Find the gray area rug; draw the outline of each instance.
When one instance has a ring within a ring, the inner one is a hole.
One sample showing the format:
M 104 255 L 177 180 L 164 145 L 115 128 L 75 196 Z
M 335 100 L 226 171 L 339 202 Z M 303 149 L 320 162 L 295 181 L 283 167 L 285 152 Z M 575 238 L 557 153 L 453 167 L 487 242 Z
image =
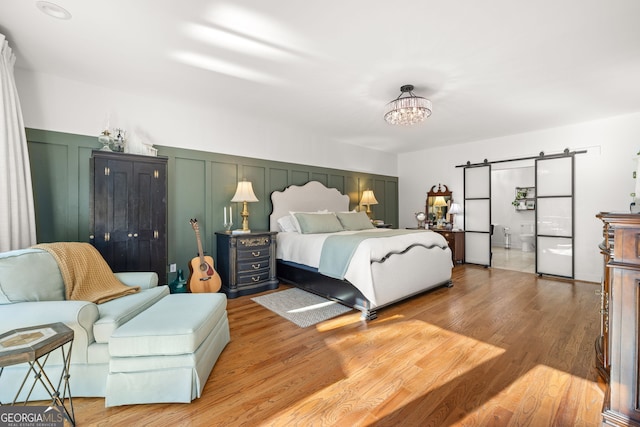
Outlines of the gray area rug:
M 297 288 L 293 288 L 285 290 L 251 298 L 252 300 L 301 327 L 307 327 L 351 311 L 351 309 L 336 302 L 328 300 L 324 298 Z

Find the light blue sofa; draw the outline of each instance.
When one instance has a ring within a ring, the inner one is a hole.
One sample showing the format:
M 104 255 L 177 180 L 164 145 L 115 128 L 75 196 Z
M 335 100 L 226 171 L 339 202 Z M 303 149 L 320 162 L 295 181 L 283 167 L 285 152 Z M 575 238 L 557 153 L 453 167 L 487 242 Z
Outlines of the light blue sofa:
M 34 248 L 0 253 L 0 334 L 10 330 L 49 323 L 62 322 L 74 330 L 70 384 L 72 396 L 105 396 L 107 406 L 140 403 L 171 402 L 188 402 L 199 396 L 215 362 L 230 339 L 226 310 L 226 298 L 224 294 L 195 294 L 169 295 L 168 286 L 157 286 L 158 278 L 156 274 L 143 272 L 115 273 L 119 280 L 129 286 L 141 286 L 141 291 L 97 305 L 91 302 L 65 300 L 64 283 L 56 262 L 48 252 Z M 0 402 L 12 401 L 18 386 L 22 381 L 28 365 L 22 364 L 5 368 L 0 379 Z M 52 352 L 45 368 L 57 378 L 61 369 L 61 351 Z M 37 387 L 31 399 L 45 399 L 49 396 Z

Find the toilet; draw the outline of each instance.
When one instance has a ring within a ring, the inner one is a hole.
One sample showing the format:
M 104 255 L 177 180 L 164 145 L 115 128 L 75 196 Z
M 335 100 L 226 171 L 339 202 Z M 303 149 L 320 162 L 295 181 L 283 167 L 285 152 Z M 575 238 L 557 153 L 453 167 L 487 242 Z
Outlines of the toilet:
M 520 232 L 520 238 L 522 246 L 522 252 L 533 252 L 535 249 L 535 231 L 533 223 L 524 223 L 520 225 L 521 234 Z

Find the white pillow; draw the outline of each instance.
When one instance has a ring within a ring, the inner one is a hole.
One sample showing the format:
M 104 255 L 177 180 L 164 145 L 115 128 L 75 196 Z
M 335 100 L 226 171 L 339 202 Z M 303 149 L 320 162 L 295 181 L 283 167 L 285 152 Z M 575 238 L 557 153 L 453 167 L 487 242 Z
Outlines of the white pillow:
M 334 213 L 296 213 L 295 216 L 299 223 L 302 234 L 331 233 L 344 230 L 342 225 Z
M 282 232 L 294 232 L 298 231 L 295 224 L 294 223 L 294 218 L 292 215 L 288 215 L 278 219 L 277 222 Z
M 288 212 L 290 213 L 291 220 L 295 228 L 295 232 L 301 233 L 301 228 L 299 223 L 296 217 L 295 216 L 296 213 L 315 214 L 325 214 L 330 212 L 326 209 L 322 210 L 319 210 L 314 212 L 292 211 Z

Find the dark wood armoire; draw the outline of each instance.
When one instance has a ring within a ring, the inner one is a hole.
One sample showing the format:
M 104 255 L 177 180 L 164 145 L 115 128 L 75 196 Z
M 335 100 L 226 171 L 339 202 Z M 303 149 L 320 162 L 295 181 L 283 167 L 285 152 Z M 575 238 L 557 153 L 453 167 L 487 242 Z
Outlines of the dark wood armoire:
M 91 158 L 90 241 L 100 252 L 114 272 L 131 271 L 152 271 L 158 273 L 160 285 L 167 283 L 167 158 L 102 151 L 94 151 Z
M 640 328 L 640 214 L 607 213 L 603 212 L 596 216 L 604 222 L 603 234 L 604 239 L 600 247 L 605 263 L 601 292 L 601 334 L 596 341 L 596 366 L 608 384 L 603 411 L 603 426 L 640 426 L 640 342 L 638 336 Z

